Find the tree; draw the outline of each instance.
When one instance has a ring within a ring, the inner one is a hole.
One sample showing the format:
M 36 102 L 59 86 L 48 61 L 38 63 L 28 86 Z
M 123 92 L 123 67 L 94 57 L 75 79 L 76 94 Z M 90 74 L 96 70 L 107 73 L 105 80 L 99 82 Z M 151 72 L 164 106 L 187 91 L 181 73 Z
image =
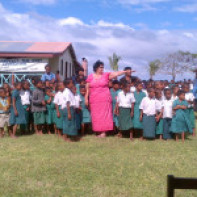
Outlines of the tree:
M 121 59 L 122 58 L 115 53 L 113 53 L 112 57 L 108 57 L 111 69 L 115 71 L 118 71 L 119 69 L 119 67 L 118 63 Z
M 160 61 L 158 60 L 156 60 L 151 62 L 150 61 L 148 69 L 151 81 L 153 78 L 153 77 L 159 69 L 160 67 Z
M 189 52 L 177 51 L 179 52 L 172 53 L 168 55 L 160 61 L 160 69 L 159 67 L 160 72 L 169 75 L 171 75 L 173 80 L 175 80 L 177 75 L 180 74 L 182 75 L 184 73 L 193 70 L 191 69 L 195 66 L 197 58 L 196 54 L 192 54 Z

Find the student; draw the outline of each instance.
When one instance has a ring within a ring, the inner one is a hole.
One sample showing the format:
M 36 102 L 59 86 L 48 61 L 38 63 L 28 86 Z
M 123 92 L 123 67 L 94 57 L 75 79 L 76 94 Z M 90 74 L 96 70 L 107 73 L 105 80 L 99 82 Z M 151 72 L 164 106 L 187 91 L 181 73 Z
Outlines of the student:
M 190 122 L 191 122 L 191 125 L 193 129 L 193 136 L 195 136 L 195 121 L 194 106 L 194 100 L 195 98 L 192 92 L 190 92 L 190 88 L 189 84 L 185 84 L 183 87 L 183 89 L 185 93 L 185 99 L 188 103 L 189 104 L 188 106 L 188 110 L 187 110 Z
M 46 119 L 47 133 L 50 134 L 51 134 L 53 129 L 54 129 L 54 124 L 55 120 L 54 122 L 55 116 L 55 105 L 53 101 L 54 99 L 54 95 L 51 90 L 51 88 L 47 87 L 46 89 L 45 87 L 45 92 L 46 96 L 45 94 L 46 110 Z
M 28 131 L 29 134 L 30 128 L 30 86 L 28 81 L 23 81 L 22 84 L 22 88 L 20 92 L 21 101 L 24 109 L 25 117 L 26 121 L 26 125 L 21 125 L 21 130 L 22 128 L 23 132 Z
M 45 122 L 46 103 L 45 100 L 44 94 L 42 81 L 39 79 L 37 79 L 35 83 L 36 87 L 37 88 L 33 91 L 32 102 L 32 109 L 34 121 L 34 123 L 36 134 L 41 135 L 43 134 L 42 130 L 43 130 Z
M 141 136 L 143 136 L 142 133 L 143 126 L 141 121 L 140 120 L 140 111 L 139 107 L 143 98 L 147 96 L 146 95 L 143 91 L 142 92 L 143 86 L 141 82 L 138 82 L 136 85 L 136 91 L 134 93 L 135 102 L 134 107 L 134 115 L 133 122 L 135 131 L 136 130 L 141 130 Z
M 178 99 L 177 92 L 178 94 L 179 88 L 177 85 L 173 87 L 172 90 L 172 100 L 174 101 Z
M 170 130 L 172 120 L 173 112 L 172 107 L 173 103 L 172 94 L 170 89 L 165 89 L 164 94 L 165 94 L 165 98 L 162 103 L 162 107 L 163 121 L 163 139 L 165 140 L 172 139 L 172 132 Z
M 175 114 L 172 119 L 171 130 L 176 136 L 176 140 L 177 142 L 179 138 L 179 134 L 181 134 L 182 142 L 184 142 L 185 138 L 185 132 L 188 132 L 193 133 L 193 128 L 192 130 L 191 124 L 189 120 L 187 112 L 188 107 L 188 103 L 189 102 L 185 101 L 185 94 L 183 90 L 179 90 L 177 95 L 178 97 L 178 99 L 173 102 L 173 109 L 175 112 Z
M 117 96 L 120 91 L 120 84 L 118 80 L 114 80 L 113 83 L 112 88 L 110 90 L 111 95 L 112 99 L 112 104 L 113 116 L 113 120 L 115 127 L 116 131 L 117 130 L 119 126 L 118 122 L 118 118 L 116 114 L 115 113 L 116 106 Z
M 82 122 L 81 129 L 82 127 L 81 131 L 82 137 L 85 133 L 85 130 L 88 129 L 89 129 L 91 123 L 91 119 L 89 110 L 87 106 L 85 104 L 85 100 L 86 90 L 85 85 L 80 85 L 80 97 L 81 101 L 82 115 Z
M 158 91 L 157 89 L 155 93 L 156 103 L 156 135 L 159 135 L 159 139 L 161 140 L 163 139 L 162 135 L 163 137 L 163 124 L 162 109 L 162 105 L 163 97 L 162 92 L 159 88 Z
M 122 91 L 118 93 L 117 99 L 116 110 L 116 114 L 118 115 L 119 127 L 120 131 L 119 132 L 118 137 L 122 137 L 122 132 L 125 131 L 130 131 L 130 140 L 133 140 L 133 124 L 132 120 L 134 113 L 134 106 L 135 100 L 134 96 L 130 91 L 130 86 L 126 81 L 122 86 Z
M 72 79 L 66 79 L 65 81 L 64 79 L 64 84 L 65 88 L 63 92 L 63 101 L 62 105 L 63 115 L 63 139 L 66 141 L 70 141 L 72 140 L 68 137 L 76 137 L 78 134 L 76 122 L 75 105 L 75 98 L 71 90 L 72 89 L 74 85 Z
M 25 113 L 24 109 L 21 102 L 20 91 L 22 87 L 21 83 L 19 82 L 18 82 L 14 84 L 15 86 L 15 88 L 12 93 L 12 104 L 10 117 L 10 121 L 9 121 L 11 126 L 13 126 L 13 130 L 11 136 L 12 138 L 16 138 L 16 133 L 18 125 L 25 124 L 26 124 Z
M 59 82 L 58 85 L 58 92 L 55 94 L 54 101 L 56 111 L 55 122 L 56 127 L 58 135 L 61 137 L 62 136 L 63 124 L 63 115 L 62 111 L 61 106 L 63 102 L 63 93 L 64 87 L 63 82 Z
M 9 115 L 10 105 L 8 97 L 6 97 L 6 90 L 4 88 L 0 88 L 0 137 L 4 137 L 5 133 L 4 131 L 4 127 L 7 126 L 9 130 Z
M 143 138 L 153 139 L 155 138 L 156 120 L 156 107 L 155 92 L 153 88 L 149 88 L 148 91 L 148 97 L 144 97 L 139 107 L 139 108 L 141 111 L 140 117 L 140 121 L 142 121 L 143 127 Z

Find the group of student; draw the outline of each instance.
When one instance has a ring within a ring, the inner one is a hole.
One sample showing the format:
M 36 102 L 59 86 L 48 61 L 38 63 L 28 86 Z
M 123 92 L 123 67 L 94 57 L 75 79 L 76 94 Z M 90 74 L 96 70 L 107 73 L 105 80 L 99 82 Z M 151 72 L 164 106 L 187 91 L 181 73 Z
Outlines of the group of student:
M 85 106 L 86 82 L 84 78 L 78 79 L 75 84 L 72 79 L 67 79 L 63 81 L 43 81 L 38 78 L 34 78 L 31 85 L 27 80 L 15 83 L 12 89 L 6 82 L 0 89 L 0 124 L 1 138 L 5 133 L 5 127 L 8 127 L 9 135 L 15 139 L 19 124 L 21 133 L 27 133 L 34 132 L 39 135 L 42 135 L 44 131 L 49 134 L 54 133 L 61 137 L 66 141 L 77 140 L 79 137 L 84 135 L 86 131 L 91 129 L 91 118 L 89 106 Z M 195 119 L 193 107 L 194 99 L 193 93 L 190 90 L 190 85 L 184 82 L 181 86 L 176 84 L 167 84 L 162 81 L 150 81 L 145 84 L 139 80 L 134 81 L 131 83 L 125 80 L 120 81 L 114 80 L 109 82 L 109 87 L 112 98 L 114 130 L 118 137 L 122 137 L 129 130 L 131 141 L 136 133 L 142 139 L 155 139 L 157 138 L 163 140 L 174 139 L 178 140 L 180 135 L 183 142 L 184 141 L 186 132 L 195 135 Z

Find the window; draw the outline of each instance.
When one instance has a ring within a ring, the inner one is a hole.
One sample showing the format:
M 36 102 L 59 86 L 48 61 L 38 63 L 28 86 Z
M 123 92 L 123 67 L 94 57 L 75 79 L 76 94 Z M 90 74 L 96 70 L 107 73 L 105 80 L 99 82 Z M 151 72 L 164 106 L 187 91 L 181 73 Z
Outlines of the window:
M 60 71 L 60 75 L 64 76 L 62 75 L 64 74 L 63 67 L 63 60 L 61 60 Z
M 65 62 L 65 78 L 68 78 L 68 64 L 69 63 Z

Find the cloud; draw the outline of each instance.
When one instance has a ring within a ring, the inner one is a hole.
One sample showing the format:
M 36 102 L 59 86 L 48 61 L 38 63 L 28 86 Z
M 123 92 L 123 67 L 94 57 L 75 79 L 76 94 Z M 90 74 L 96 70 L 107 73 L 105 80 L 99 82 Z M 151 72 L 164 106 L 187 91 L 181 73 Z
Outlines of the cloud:
M 46 5 L 50 5 L 54 4 L 59 0 L 18 0 L 19 2 L 24 3 L 28 3 L 36 5 L 40 5 L 41 4 Z
M 118 3 L 124 4 L 137 5 L 150 4 L 161 3 L 171 1 L 169 0 L 117 0 L 120 2 Z
M 197 12 L 197 3 L 191 3 L 193 4 L 189 4 L 174 8 L 175 11 L 183 12 L 188 13 L 193 13 Z
M 113 51 L 122 57 L 122 61 L 120 63 L 121 69 L 125 66 L 130 65 L 137 71 L 137 75 L 142 78 L 148 78 L 147 70 L 146 67 L 149 61 L 162 57 L 166 54 L 180 50 L 195 52 L 197 51 L 197 30 L 168 30 L 164 29 L 158 30 L 152 30 L 147 28 L 141 29 L 135 29 L 124 23 L 113 23 L 102 20 L 96 21 L 98 22 L 88 24 L 77 18 L 71 17 L 61 19 L 57 19 L 41 15 L 28 13 L 24 14 L 12 12 L 3 8 L 0 3 L 0 12 L 1 16 L 0 21 L 0 26 L 3 27 L 3 31 L 0 31 L 0 36 L 1 40 L 30 41 L 67 41 L 73 43 L 78 58 L 87 57 L 90 63 L 90 66 L 98 59 L 105 61 L 106 69 L 110 69 L 108 63 L 108 57 L 112 55 Z

